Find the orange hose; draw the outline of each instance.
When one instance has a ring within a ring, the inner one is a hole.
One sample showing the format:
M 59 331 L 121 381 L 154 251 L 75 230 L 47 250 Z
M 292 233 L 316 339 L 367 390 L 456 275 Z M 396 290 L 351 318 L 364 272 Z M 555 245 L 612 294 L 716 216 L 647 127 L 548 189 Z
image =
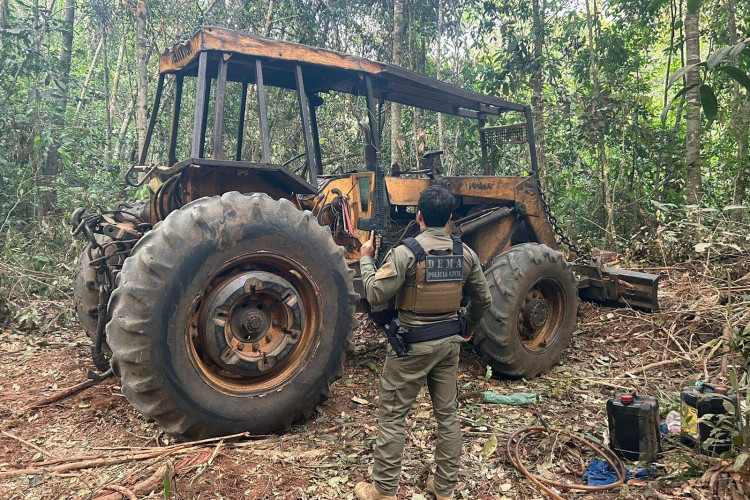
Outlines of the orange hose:
M 603 491 L 617 488 L 625 482 L 625 468 L 621 460 L 607 447 L 588 438 L 582 438 L 566 430 L 549 429 L 545 427 L 527 427 L 515 431 L 509 439 L 506 448 L 509 461 L 540 489 L 555 500 L 564 500 L 561 496 L 550 488 L 554 487 L 560 489 L 572 489 L 588 491 Z M 618 478 L 616 482 L 606 485 L 594 486 L 572 483 L 567 483 L 545 479 L 535 475 L 528 471 L 519 458 L 520 454 L 520 444 L 527 438 L 535 434 L 539 434 L 543 437 L 552 433 L 562 434 L 587 446 L 609 463 Z

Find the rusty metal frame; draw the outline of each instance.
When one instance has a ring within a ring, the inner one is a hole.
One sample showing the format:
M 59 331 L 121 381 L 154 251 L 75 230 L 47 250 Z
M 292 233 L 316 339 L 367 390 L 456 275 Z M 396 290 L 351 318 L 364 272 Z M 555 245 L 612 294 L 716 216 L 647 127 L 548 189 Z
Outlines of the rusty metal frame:
M 197 81 L 196 90 L 196 99 L 193 132 L 193 140 L 191 150 L 191 157 L 196 158 L 201 157 L 202 148 L 201 139 L 204 135 L 200 131 L 205 130 L 204 123 L 205 108 L 204 101 L 206 101 L 206 94 L 207 60 L 208 54 L 202 51 L 199 56 Z
M 244 136 L 245 122 L 245 117 L 247 102 L 247 98 L 248 84 L 245 78 L 242 83 L 240 106 L 240 111 L 238 125 L 238 129 L 236 141 L 237 144 L 235 157 L 235 161 L 242 161 L 242 152 Z
M 146 159 L 157 117 L 161 101 L 162 94 L 164 86 L 164 74 L 160 74 L 157 85 L 154 101 L 154 106 L 150 118 L 147 130 L 144 139 L 138 165 L 146 165 Z
M 168 167 L 177 162 L 176 153 L 177 141 L 183 89 L 184 81 L 184 75 L 178 73 L 175 77 L 175 95 L 173 105 L 173 110 L 169 141 L 168 162 Z
M 312 136 L 312 142 L 314 150 L 315 162 L 317 173 L 319 175 L 323 175 L 322 155 L 319 138 L 318 122 L 317 117 L 316 108 L 312 100 L 308 99 L 310 120 Z
M 223 147 L 224 111 L 226 94 L 227 72 L 227 62 L 229 55 L 225 53 L 220 56 L 219 60 L 219 64 L 217 72 L 217 79 L 215 101 L 215 112 L 212 142 L 212 158 L 217 159 L 223 159 L 224 156 Z
M 488 156 L 486 136 L 484 129 L 486 122 L 483 118 L 478 120 L 479 136 L 481 150 L 482 162 L 483 171 L 484 175 L 491 175 L 491 169 Z
M 266 95 L 264 81 L 262 64 L 260 59 L 255 59 L 255 66 L 256 88 L 258 96 L 258 100 L 260 127 L 262 147 L 263 163 L 270 163 L 270 143 L 268 123 L 266 103 Z
M 212 77 L 206 73 L 205 80 L 204 93 L 202 101 L 202 119 L 199 138 L 199 150 L 198 157 L 203 158 L 205 157 L 205 152 L 206 138 L 208 119 L 208 114 L 210 103 L 210 98 L 212 83 Z
M 536 145 L 535 140 L 531 107 L 527 105 L 524 108 L 524 113 L 526 121 L 527 133 L 527 143 L 528 143 L 532 172 L 536 176 L 538 176 L 538 169 Z
M 368 114 L 368 120 L 373 138 L 374 143 L 373 146 L 378 150 L 380 150 L 380 130 L 376 120 L 377 114 L 376 114 L 372 82 L 369 75 L 364 75 L 365 89 L 365 95 Z
M 316 185 L 317 183 L 318 168 L 316 164 L 315 154 L 310 122 L 308 97 L 305 90 L 302 68 L 298 63 L 295 67 L 295 78 L 296 82 L 298 99 L 301 117 L 303 139 L 305 146 L 308 175 L 309 180 L 311 184 Z

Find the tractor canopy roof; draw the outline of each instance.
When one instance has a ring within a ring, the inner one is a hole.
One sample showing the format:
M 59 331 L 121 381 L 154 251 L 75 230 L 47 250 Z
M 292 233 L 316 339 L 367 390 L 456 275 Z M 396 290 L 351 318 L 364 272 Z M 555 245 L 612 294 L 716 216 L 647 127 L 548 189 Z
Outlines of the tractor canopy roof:
M 199 66 L 199 53 L 207 52 L 207 73 L 215 75 L 222 57 L 227 63 L 227 81 L 255 83 L 255 60 L 261 60 L 263 65 L 263 84 L 295 90 L 295 67 L 301 66 L 308 94 L 338 91 L 356 95 L 365 95 L 369 78 L 373 97 L 420 108 L 469 118 L 480 119 L 509 111 L 524 112 L 525 106 L 495 97 L 479 94 L 393 65 L 300 44 L 281 41 L 216 27 L 201 27 L 189 40 L 177 44 L 161 53 L 159 69 L 161 74 L 171 73 L 197 77 Z

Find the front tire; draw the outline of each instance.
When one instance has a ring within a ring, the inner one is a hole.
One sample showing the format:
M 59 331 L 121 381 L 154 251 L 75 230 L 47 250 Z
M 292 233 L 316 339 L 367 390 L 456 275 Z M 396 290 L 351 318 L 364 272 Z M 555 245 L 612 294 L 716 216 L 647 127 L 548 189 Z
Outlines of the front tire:
M 560 360 L 563 351 L 569 344 L 576 325 L 578 300 L 576 279 L 572 272 L 572 266 L 566 262 L 561 253 L 543 244 L 525 243 L 513 247 L 496 258 L 485 273 L 492 297 L 492 306 L 482 319 L 475 332 L 474 343 L 483 360 L 492 367 L 493 373 L 513 378 L 532 378 L 547 371 Z
M 351 334 L 356 324 L 355 305 L 358 299 L 342 248 L 335 244 L 328 229 L 320 226 L 309 212 L 300 211 L 288 200 L 275 201 L 264 194 L 245 195 L 235 192 L 198 200 L 174 212 L 139 241 L 123 267 L 109 305 L 112 318 L 107 327 L 107 338 L 113 353 L 113 369 L 121 376 L 123 394 L 141 413 L 157 421 L 166 431 L 191 440 L 246 431 L 256 434 L 287 430 L 293 421 L 310 415 L 317 404 L 328 396 L 330 383 L 341 376 L 346 352 L 352 349 Z
M 76 267 L 73 293 L 75 310 L 76 310 L 79 321 L 87 336 L 93 341 L 95 337 L 98 318 L 99 292 L 97 287 L 96 272 L 89 264 L 90 260 L 89 254 L 91 246 L 88 242 L 83 248 Z

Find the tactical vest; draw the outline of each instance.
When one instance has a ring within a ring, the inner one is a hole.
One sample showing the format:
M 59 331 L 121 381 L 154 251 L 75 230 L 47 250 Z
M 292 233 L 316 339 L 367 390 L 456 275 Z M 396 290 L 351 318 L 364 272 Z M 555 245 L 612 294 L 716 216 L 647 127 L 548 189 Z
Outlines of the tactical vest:
M 463 244 L 457 236 L 451 236 L 453 243 L 452 249 L 441 247 L 425 249 L 415 238 L 406 238 L 401 244 L 410 249 L 417 260 L 416 271 L 406 276 L 404 284 L 396 295 L 396 307 L 400 310 L 406 310 L 418 314 L 443 314 L 458 311 L 462 297 L 463 286 L 471 269 L 465 262 L 463 256 Z

